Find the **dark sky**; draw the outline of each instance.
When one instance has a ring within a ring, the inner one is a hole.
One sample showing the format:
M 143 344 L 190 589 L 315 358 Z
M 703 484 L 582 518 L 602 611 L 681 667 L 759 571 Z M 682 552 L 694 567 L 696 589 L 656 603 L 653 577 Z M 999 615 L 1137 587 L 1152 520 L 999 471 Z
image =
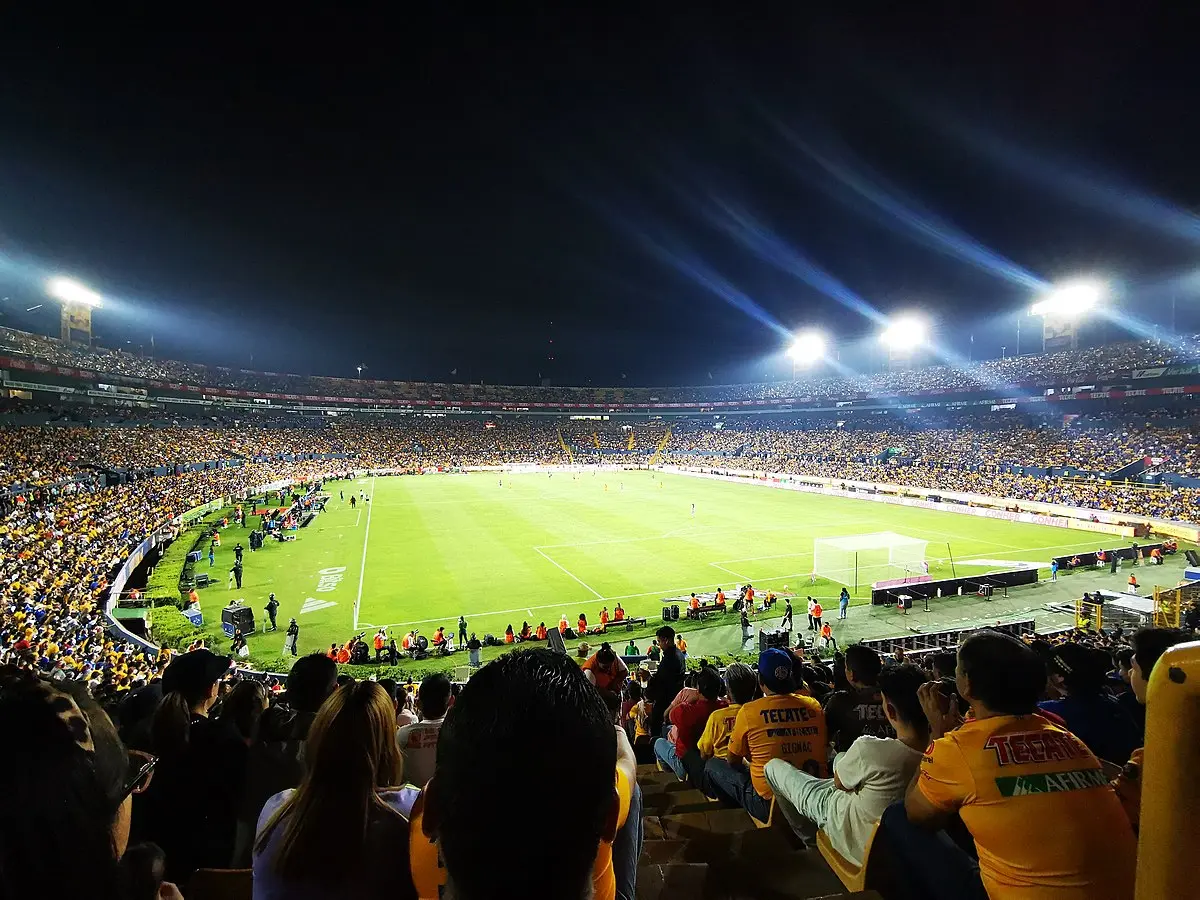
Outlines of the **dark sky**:
M 1180 329 L 1195 322 L 1195 290 L 1188 281 L 1200 235 L 1187 211 L 1200 205 L 1193 120 L 1197 80 L 1190 44 L 1195 23 L 1141 3 L 864 4 L 860 13 L 806 11 L 815 4 L 728 5 L 736 14 L 562 11 L 545 16 L 480 16 L 457 4 L 428 4 L 387 21 L 218 22 L 155 31 L 136 21 L 62 34 L 6 28 L 0 42 L 0 249 L 1 323 L 52 330 L 52 308 L 32 312 L 45 273 L 71 272 L 114 300 L 96 324 L 105 344 L 146 344 L 153 333 L 156 353 L 227 365 L 347 376 L 362 361 L 370 378 L 654 384 L 781 375 L 782 330 L 818 324 L 843 341 L 843 362 L 869 365 L 864 338 L 877 328 L 860 310 L 927 310 L 944 344 L 988 356 L 1015 347 L 1015 311 L 1030 301 L 1030 281 L 1098 272 L 1113 280 L 1124 313 L 1168 325 L 1164 287 L 1178 293 Z

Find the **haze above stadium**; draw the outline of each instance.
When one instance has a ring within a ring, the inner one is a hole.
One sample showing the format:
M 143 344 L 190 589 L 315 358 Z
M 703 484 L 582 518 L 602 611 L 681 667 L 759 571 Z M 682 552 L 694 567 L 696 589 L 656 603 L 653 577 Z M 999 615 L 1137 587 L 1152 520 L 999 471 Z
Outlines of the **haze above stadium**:
M 277 371 L 370 377 L 452 381 L 662 384 L 788 377 L 788 334 L 816 326 L 843 345 L 843 361 L 866 368 L 881 316 L 917 309 L 933 321 L 938 341 L 978 358 L 1016 351 L 1016 317 L 1045 285 L 1085 274 L 1111 281 L 1119 314 L 1093 325 L 1093 339 L 1197 329 L 1195 251 L 1200 232 L 1188 102 L 1197 79 L 1182 46 L 1190 31 L 1157 10 L 1032 12 L 998 4 L 990 11 L 747 12 L 742 20 L 700 14 L 481 18 L 424 7 L 405 28 L 314 26 L 308 35 L 240 27 L 155 35 L 110 21 L 111 33 L 5 35 L 0 56 L 0 325 L 54 333 L 56 311 L 43 294 L 46 277 L 69 273 L 106 297 L 96 328 L 105 343 L 188 360 Z M 1020 350 L 1037 350 L 1031 328 Z

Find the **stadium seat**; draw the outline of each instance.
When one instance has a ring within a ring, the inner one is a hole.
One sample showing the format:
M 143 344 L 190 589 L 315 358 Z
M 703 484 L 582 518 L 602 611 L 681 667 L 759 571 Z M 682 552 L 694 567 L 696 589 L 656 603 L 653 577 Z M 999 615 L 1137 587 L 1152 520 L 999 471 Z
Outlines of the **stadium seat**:
M 253 892 L 252 869 L 200 869 L 195 872 L 187 886 L 186 893 L 187 900 L 252 900 Z
M 769 812 L 767 820 L 763 822 L 750 815 L 751 820 L 757 828 L 764 829 L 773 827 L 774 823 L 774 815 L 776 807 L 774 796 L 771 801 Z
M 865 889 L 874 839 L 878 830 L 877 822 L 865 846 L 863 864 L 861 868 L 848 860 L 834 849 L 827 834 L 822 830 L 817 830 L 817 847 L 822 856 L 849 891 L 861 891 Z

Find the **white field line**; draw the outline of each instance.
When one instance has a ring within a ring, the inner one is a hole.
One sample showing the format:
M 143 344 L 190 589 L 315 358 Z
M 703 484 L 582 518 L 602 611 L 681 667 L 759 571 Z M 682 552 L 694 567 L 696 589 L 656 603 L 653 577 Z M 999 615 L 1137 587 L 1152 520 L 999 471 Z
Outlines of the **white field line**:
M 539 547 L 532 548 L 541 556 L 568 576 L 594 595 L 597 599 L 604 599 L 602 594 L 591 587 L 581 579 L 541 550 Z
M 375 500 L 372 499 L 368 512 L 364 534 L 362 555 L 360 569 L 360 575 L 356 598 L 353 611 L 353 627 L 356 632 L 359 627 L 359 615 L 365 576 L 365 567 L 369 542 L 369 532 Z M 373 499 L 375 497 L 375 476 L 372 476 L 370 488 Z
M 715 563 L 709 563 L 709 565 L 729 574 L 735 577 L 741 582 L 748 582 L 751 580 L 740 573 L 725 567 L 714 562 Z
M 356 518 L 354 527 L 358 527 L 361 519 L 361 508 L 357 511 Z

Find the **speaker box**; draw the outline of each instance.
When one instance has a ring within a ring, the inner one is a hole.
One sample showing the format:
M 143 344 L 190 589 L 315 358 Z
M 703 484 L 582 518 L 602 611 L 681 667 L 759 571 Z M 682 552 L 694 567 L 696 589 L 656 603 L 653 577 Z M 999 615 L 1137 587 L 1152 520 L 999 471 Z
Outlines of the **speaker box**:
M 759 633 L 760 652 L 764 651 L 771 648 L 777 648 L 788 649 L 790 641 L 790 631 L 773 631 L 761 630 Z
M 255 629 L 254 613 L 252 608 L 245 606 L 232 604 L 222 609 L 221 615 L 222 629 L 227 636 L 232 638 L 236 629 L 241 629 L 244 636 L 254 633 Z
M 672 621 L 678 620 L 680 613 L 680 609 L 678 605 L 672 605 L 671 607 L 670 614 Z
M 1200 567 L 1200 553 L 1194 550 L 1190 550 L 1185 551 L 1185 556 L 1190 566 L 1195 567 Z
M 667 622 L 671 621 L 671 608 L 665 605 L 662 609 L 662 621 Z

